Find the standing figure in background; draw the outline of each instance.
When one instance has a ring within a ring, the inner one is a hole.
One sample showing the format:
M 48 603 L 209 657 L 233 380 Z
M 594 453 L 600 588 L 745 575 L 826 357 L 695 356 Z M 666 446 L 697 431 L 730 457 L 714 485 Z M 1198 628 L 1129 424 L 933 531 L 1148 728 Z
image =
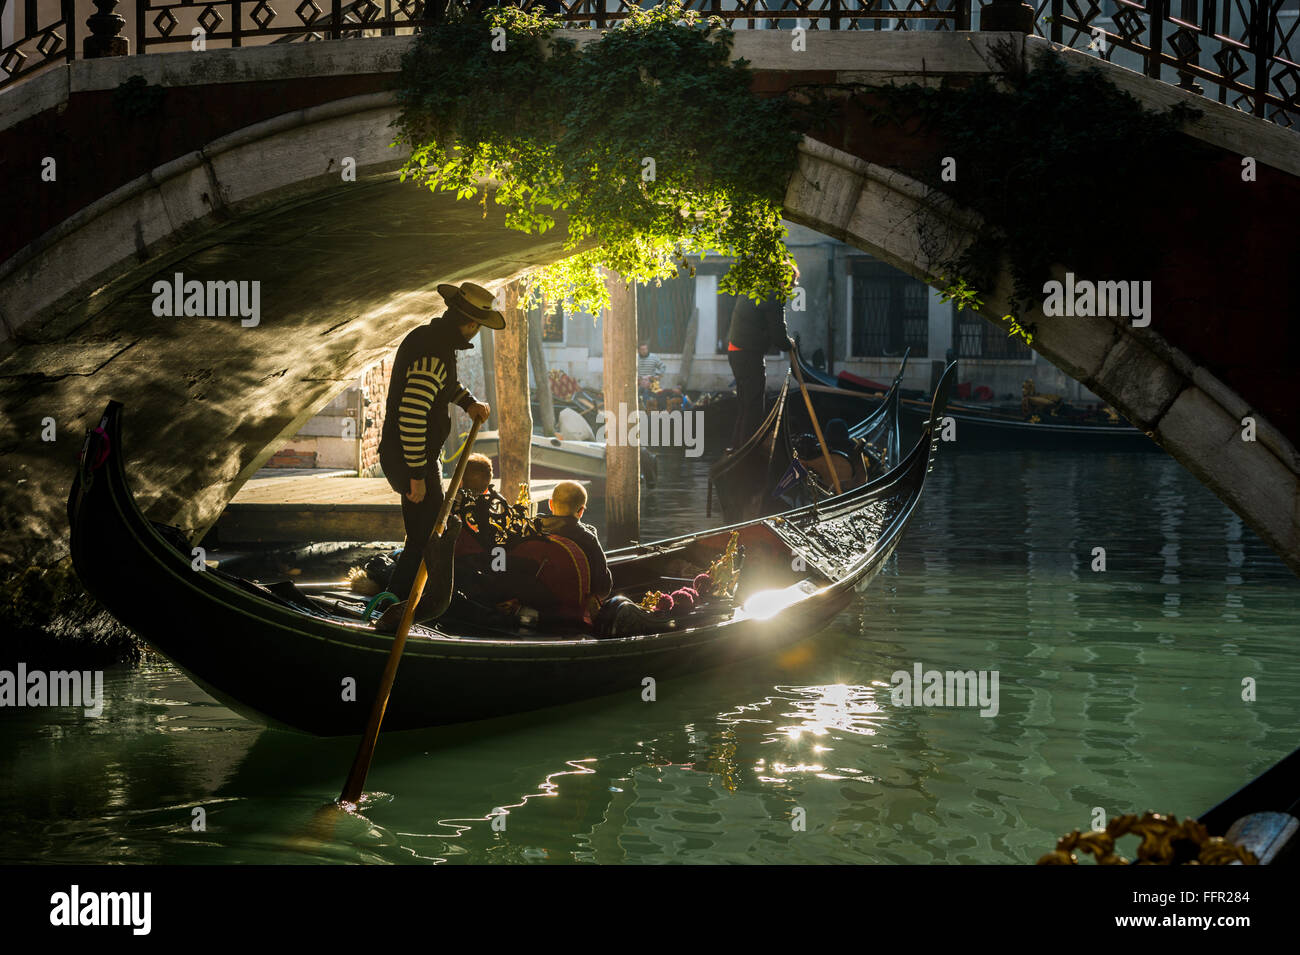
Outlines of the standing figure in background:
M 650 352 L 649 342 L 642 342 L 638 347 L 637 372 L 638 378 L 662 378 L 667 372 L 666 366 L 663 360 Z
M 667 373 L 666 365 L 662 359 L 650 352 L 649 342 L 641 342 L 638 347 L 637 372 L 639 400 L 644 411 L 657 409 L 658 400 L 656 396 L 659 389 L 658 383 Z
M 501 329 L 506 325 L 503 314 L 492 309 L 493 293 L 470 282 L 459 286 L 440 284 L 437 289 L 447 306 L 447 311 L 409 333 L 400 345 L 393 364 L 379 453 L 385 476 L 393 490 L 400 494 L 406 541 L 389 579 L 387 589 L 401 597 L 409 593 L 444 499 L 438 453 L 450 430 L 449 404 L 455 401 L 475 422 L 487 421 L 490 406 L 477 400 L 457 379 L 456 352 L 469 349 L 480 328 Z
M 734 308 L 728 332 L 728 361 L 735 377 L 738 409 L 731 444 L 732 449 L 738 448 L 756 431 L 763 420 L 766 388 L 765 354 L 774 348 L 787 353 L 791 350 L 790 336 L 786 325 L 783 305 L 772 299 L 759 306 L 748 298 L 739 298 Z

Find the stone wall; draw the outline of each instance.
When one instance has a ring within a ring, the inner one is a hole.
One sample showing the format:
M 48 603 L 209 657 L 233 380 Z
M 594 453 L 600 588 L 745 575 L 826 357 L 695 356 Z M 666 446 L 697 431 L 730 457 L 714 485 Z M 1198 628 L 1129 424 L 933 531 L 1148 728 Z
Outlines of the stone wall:
M 384 423 L 389 380 L 392 369 L 392 355 L 367 368 L 362 377 L 362 391 L 364 426 L 362 433 L 361 476 L 377 476 L 382 473 L 379 463 L 379 444 Z

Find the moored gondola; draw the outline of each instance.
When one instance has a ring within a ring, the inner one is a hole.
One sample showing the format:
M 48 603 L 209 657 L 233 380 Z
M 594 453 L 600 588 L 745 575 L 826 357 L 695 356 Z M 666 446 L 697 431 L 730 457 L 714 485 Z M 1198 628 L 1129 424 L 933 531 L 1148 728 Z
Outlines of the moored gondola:
M 767 652 L 826 627 L 892 553 L 917 505 L 937 446 L 928 426 L 904 460 L 884 478 L 815 506 L 793 510 L 779 516 L 613 552 L 609 559 L 616 594 L 636 598 L 648 591 L 678 587 L 693 569 L 708 568 L 736 541 L 746 554 L 732 588 L 681 617 L 657 619 L 652 630 L 599 636 L 585 629 L 508 632 L 470 625 L 413 626 L 386 715 L 384 730 L 408 729 L 490 718 L 613 693 L 641 693 L 647 676 L 659 680 Z M 313 599 L 287 582 L 266 586 L 209 568 L 195 558 L 180 532 L 149 522 L 137 507 L 125 477 L 121 405 L 113 401 L 87 438 L 68 502 L 73 564 L 84 586 L 116 617 L 213 695 L 256 720 L 321 735 L 346 735 L 362 731 L 392 640 L 343 603 Z M 941 413 L 946 389 L 941 386 L 935 413 Z
M 768 416 L 746 442 L 714 463 L 709 471 L 709 508 L 716 496 L 725 518 L 730 521 L 750 520 L 782 510 L 792 504 L 813 503 L 830 497 L 833 492 L 815 473 L 798 467 L 792 476 L 795 436 L 810 429 L 803 400 L 788 376 Z M 904 354 L 896 375 L 883 399 L 806 381 L 806 385 L 823 430 L 832 416 L 850 415 L 849 437 L 863 446 L 870 464 L 865 477 L 870 480 L 881 476 L 900 461 L 902 448 L 899 421 L 900 386 L 909 356 Z
M 1062 402 L 1057 408 L 1026 415 L 1019 406 L 994 406 L 987 402 L 964 401 L 954 398 L 948 402 L 946 414 L 954 423 L 954 440 L 950 442 L 960 449 L 971 450 L 1016 448 L 1043 449 L 1084 447 L 1111 450 L 1159 450 L 1145 433 L 1120 418 L 1113 420 L 1104 411 L 1079 408 Z M 820 387 L 871 395 L 878 394 L 878 387 L 846 372 L 833 376 L 811 366 L 800 356 L 801 370 L 807 380 L 816 382 Z M 904 421 L 920 426 L 927 420 L 931 401 L 922 392 L 903 388 L 900 392 L 900 411 Z
M 1300 860 L 1300 748 L 1287 756 L 1236 792 L 1201 815 L 1199 819 L 1211 836 L 1220 836 L 1250 849 L 1263 864 L 1281 863 L 1294 864 Z

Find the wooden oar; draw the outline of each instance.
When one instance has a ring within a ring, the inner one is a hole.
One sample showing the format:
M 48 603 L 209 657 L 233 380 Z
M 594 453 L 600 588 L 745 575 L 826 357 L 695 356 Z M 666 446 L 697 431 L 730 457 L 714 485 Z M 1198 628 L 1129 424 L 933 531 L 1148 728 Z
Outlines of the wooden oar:
M 377 743 L 377 739 L 408 634 L 427 579 L 427 569 L 422 558 L 386 664 L 372 709 L 368 725 L 339 799 L 340 803 L 358 804 L 364 790 L 364 785 Z M 432 536 L 440 536 L 445 530 L 450 511 L 461 482 L 480 424 L 476 420 L 472 425 L 444 498 Z
M 837 495 L 842 493 L 842 488 L 835 467 L 835 463 L 832 458 L 815 413 L 808 390 L 803 378 L 794 341 L 789 340 L 790 348 L 791 364 L 798 382 L 817 438 L 833 484 Z

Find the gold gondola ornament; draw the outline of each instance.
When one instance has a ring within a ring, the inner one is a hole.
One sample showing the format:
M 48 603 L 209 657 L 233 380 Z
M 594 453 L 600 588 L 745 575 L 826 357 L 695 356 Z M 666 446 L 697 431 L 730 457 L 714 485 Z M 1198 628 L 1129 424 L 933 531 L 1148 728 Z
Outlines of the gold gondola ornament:
M 1130 861 L 1115 852 L 1117 838 L 1127 835 L 1140 837 L 1135 863 L 1141 865 L 1170 865 L 1181 864 L 1224 865 L 1238 862 L 1248 865 L 1258 865 L 1258 860 L 1251 851 L 1221 837 L 1211 837 L 1204 825 L 1192 817 L 1181 821 L 1174 816 L 1148 812 L 1142 815 L 1126 814 L 1112 818 L 1104 830 L 1084 833 L 1075 830 L 1058 840 L 1056 848 L 1038 859 L 1037 865 L 1078 865 L 1077 851 L 1094 856 L 1098 865 L 1129 865 Z
M 711 563 L 707 572 L 696 577 L 695 582 L 696 588 L 702 595 L 707 594 L 713 596 L 723 597 L 733 595 L 743 560 L 743 553 L 739 544 L 739 531 L 733 531 L 722 555 Z
M 693 587 L 666 594 L 657 590 L 646 592 L 638 605 L 648 613 L 688 613 L 695 608 L 697 600 L 703 598 L 728 598 L 734 594 L 745 552 L 739 543 L 739 532 L 733 531 L 722 554 L 710 564 L 709 570 L 694 577 Z
M 660 606 L 667 595 L 660 591 L 656 590 L 646 592 L 639 605 L 645 612 L 654 613 L 660 610 Z

